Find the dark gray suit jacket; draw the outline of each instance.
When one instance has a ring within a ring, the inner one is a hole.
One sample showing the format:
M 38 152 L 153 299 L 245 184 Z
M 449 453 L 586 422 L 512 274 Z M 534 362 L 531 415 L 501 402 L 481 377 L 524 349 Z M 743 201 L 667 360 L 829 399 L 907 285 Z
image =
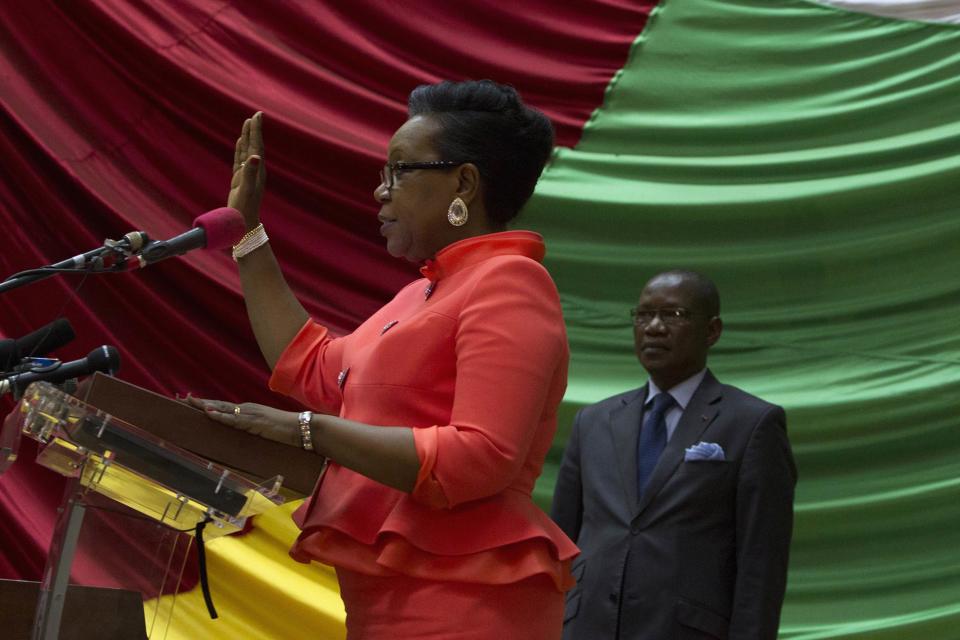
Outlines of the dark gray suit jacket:
M 706 639 L 771 640 L 776 638 L 787 573 L 796 470 L 787 436 L 783 409 L 728 385 L 723 385 L 708 371 L 686 408 L 641 497 L 637 495 L 637 444 L 647 386 L 587 406 L 577 414 L 559 473 L 553 501 L 552 517 L 582 551 L 571 566 L 578 585 L 567 594 L 563 640 L 637 640 Z M 725 461 L 684 461 L 684 450 L 700 441 L 717 443 L 725 450 Z

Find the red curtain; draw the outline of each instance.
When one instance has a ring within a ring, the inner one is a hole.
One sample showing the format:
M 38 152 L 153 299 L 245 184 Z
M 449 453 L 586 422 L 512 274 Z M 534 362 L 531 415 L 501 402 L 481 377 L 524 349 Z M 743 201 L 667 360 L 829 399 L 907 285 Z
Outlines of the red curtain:
M 390 135 L 405 119 L 406 96 L 414 86 L 443 79 L 490 78 L 515 85 L 528 102 L 544 110 L 556 124 L 558 145 L 574 146 L 586 119 L 600 105 L 609 80 L 623 64 L 654 2 L 617 1 L 492 3 L 483 0 L 395 2 L 358 0 L 324 3 L 306 1 L 232 2 L 201 0 L 51 2 L 38 0 L 0 5 L 0 221 L 3 231 L 0 272 L 4 276 L 70 257 L 137 228 L 161 239 L 188 229 L 194 216 L 225 203 L 234 142 L 245 116 L 264 110 L 268 188 L 262 211 L 271 242 L 290 283 L 313 316 L 342 332 L 353 327 L 414 276 L 416 267 L 390 258 L 381 246 L 372 194 Z M 55 354 L 65 360 L 79 358 L 99 344 L 115 344 L 122 356 L 121 378 L 167 394 L 189 391 L 199 395 L 293 406 L 265 390 L 267 372 L 248 326 L 234 266 L 227 254 L 196 252 L 137 272 L 90 277 L 60 276 L 0 295 L 0 332 L 16 338 L 63 314 L 73 323 L 79 338 Z M 38 579 L 62 485 L 58 477 L 32 463 L 33 446 L 26 444 L 17 463 L 0 480 L 0 577 Z

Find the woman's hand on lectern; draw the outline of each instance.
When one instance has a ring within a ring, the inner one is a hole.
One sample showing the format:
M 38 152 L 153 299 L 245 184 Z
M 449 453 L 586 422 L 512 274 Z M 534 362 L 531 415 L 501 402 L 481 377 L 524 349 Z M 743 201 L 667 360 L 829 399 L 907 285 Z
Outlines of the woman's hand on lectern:
M 233 166 L 233 175 L 227 205 L 240 211 L 249 230 L 259 225 L 259 211 L 265 185 L 266 174 L 263 160 L 264 146 L 262 134 L 262 112 L 258 112 L 244 122 L 240 136 L 236 142 Z
M 191 406 L 203 410 L 209 418 L 221 423 L 267 439 L 296 447 L 301 447 L 301 440 L 298 420 L 299 414 L 253 403 L 236 404 L 222 401 L 197 398 L 188 394 L 183 401 Z

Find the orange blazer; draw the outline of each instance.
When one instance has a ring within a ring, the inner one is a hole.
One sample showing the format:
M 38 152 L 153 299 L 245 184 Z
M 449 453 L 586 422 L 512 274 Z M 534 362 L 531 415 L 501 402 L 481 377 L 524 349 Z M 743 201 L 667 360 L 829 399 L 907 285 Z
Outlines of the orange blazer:
M 512 231 L 471 238 L 446 247 L 421 270 L 425 277 L 408 285 L 350 335 L 334 339 L 323 326 L 309 320 L 283 352 L 270 380 L 271 389 L 293 396 L 311 408 L 369 424 L 412 426 L 421 468 L 412 493 L 395 490 L 331 462 L 312 495 L 293 515 L 302 532 L 290 553 L 298 561 L 314 560 L 374 575 L 402 574 L 421 578 L 495 584 L 515 582 L 541 573 L 551 576 L 560 591 L 572 586 L 568 563 L 579 551 L 530 497 L 556 429 L 556 411 L 565 390 L 569 353 L 558 293 L 541 261 L 545 251 L 541 236 L 532 232 Z

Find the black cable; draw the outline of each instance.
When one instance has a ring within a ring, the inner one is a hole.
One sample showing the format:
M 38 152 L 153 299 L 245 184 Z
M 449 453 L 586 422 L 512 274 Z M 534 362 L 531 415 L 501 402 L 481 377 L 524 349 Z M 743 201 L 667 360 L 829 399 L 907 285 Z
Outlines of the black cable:
M 81 273 L 86 275 L 93 273 L 110 273 L 121 272 L 125 270 L 121 262 L 117 265 L 106 268 L 83 268 L 79 269 L 73 268 L 64 268 L 44 267 L 27 270 L 16 273 L 5 279 L 4 282 L 25 277 L 36 275 L 63 273 Z
M 212 520 L 208 517 L 197 523 L 195 533 L 197 544 L 198 556 L 199 576 L 203 595 L 206 606 L 211 619 L 217 619 L 218 615 L 212 601 L 212 598 L 210 594 L 208 578 L 206 567 L 205 548 L 203 538 L 203 531 L 207 523 Z

